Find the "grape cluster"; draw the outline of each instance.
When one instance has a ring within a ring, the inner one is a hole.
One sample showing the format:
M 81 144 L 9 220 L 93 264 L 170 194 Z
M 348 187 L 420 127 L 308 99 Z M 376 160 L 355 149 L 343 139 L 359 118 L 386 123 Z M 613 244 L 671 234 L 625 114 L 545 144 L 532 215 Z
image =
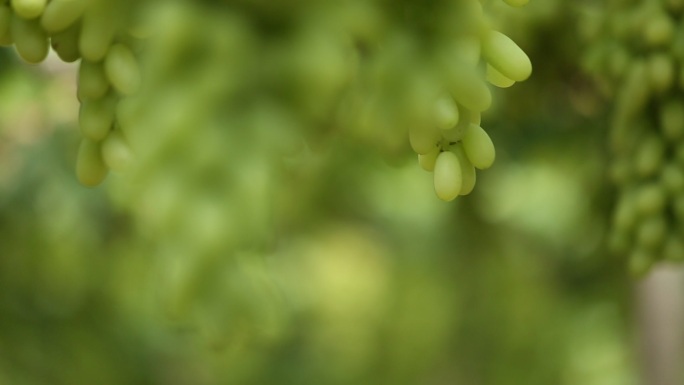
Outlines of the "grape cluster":
M 132 157 L 130 148 L 115 118 L 115 112 L 120 99 L 137 92 L 141 83 L 140 69 L 134 51 L 140 44 L 140 32 L 132 26 L 131 1 L 83 0 L 0 0 L 0 45 L 14 45 L 19 56 L 28 63 L 36 64 L 43 61 L 47 56 L 51 47 L 64 62 L 74 62 L 80 59 L 78 75 L 78 98 L 80 102 L 79 123 L 83 138 L 80 145 L 76 168 L 78 180 L 84 185 L 95 186 L 103 181 L 109 170 L 122 171 L 128 167 Z
M 489 29 L 481 25 L 481 13 L 477 11 L 474 15 L 478 30 L 463 36 L 461 42 L 464 48 L 463 59 L 453 65 L 459 70 L 453 81 L 452 91 L 435 99 L 434 104 L 433 120 L 430 124 L 411 127 L 409 131 L 410 142 L 413 149 L 418 155 L 419 164 L 424 170 L 434 172 L 435 191 L 440 199 L 450 201 L 461 195 L 467 195 L 473 190 L 476 179 L 476 169 L 487 169 L 494 163 L 495 151 L 491 138 L 480 125 L 480 113 L 489 108 L 491 101 L 491 94 L 484 81 L 478 74 L 477 66 L 483 58 L 486 63 L 486 81 L 498 87 L 507 88 L 517 82 L 526 80 L 531 74 L 532 68 L 529 58 L 514 42 L 503 33 Z M 508 4 L 519 5 L 525 2 L 508 0 Z
M 618 190 L 618 198 L 614 207 L 609 244 L 615 254 L 628 254 L 630 268 L 634 274 L 644 274 L 658 260 L 681 260 L 684 255 L 684 126 L 684 3 L 679 1 L 642 0 L 625 2 L 612 1 L 605 11 L 606 19 L 600 23 L 594 34 L 603 37 L 596 40 L 588 56 L 587 63 L 606 80 L 603 87 L 615 97 L 610 133 L 611 164 L 610 175 Z

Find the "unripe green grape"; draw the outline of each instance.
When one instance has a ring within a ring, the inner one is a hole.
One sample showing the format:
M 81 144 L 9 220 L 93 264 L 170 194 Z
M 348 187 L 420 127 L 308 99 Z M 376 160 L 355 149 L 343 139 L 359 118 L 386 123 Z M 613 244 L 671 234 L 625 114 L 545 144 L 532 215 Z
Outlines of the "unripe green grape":
M 528 0 L 504 0 L 505 3 L 511 6 L 517 7 L 521 7 L 525 5 L 530 1 Z
M 409 129 L 409 141 L 412 148 L 417 154 L 426 154 L 432 151 L 441 138 L 439 131 L 431 125 L 425 126 L 411 126 Z
M 454 65 L 448 73 L 448 87 L 457 102 L 466 108 L 473 111 L 482 111 L 486 110 L 491 106 L 492 100 L 491 92 L 479 74 L 476 69 L 468 68 L 461 65 Z
M 16 50 L 19 54 L 26 62 L 34 64 L 42 62 L 47 56 L 49 52 L 49 45 L 48 38 L 37 20 L 27 20 L 17 16 L 15 13 L 12 17 L 10 26 L 12 39 L 14 40 Z
M 476 183 L 476 172 L 475 168 L 472 164 L 467 157 L 463 148 L 462 143 L 458 143 L 454 145 L 449 149 L 457 156 L 461 167 L 462 183 L 461 189 L 458 195 L 467 195 L 471 193 Z
M 658 183 L 651 183 L 651 184 L 641 187 L 637 195 L 635 203 L 640 214 L 646 216 L 662 212 L 666 202 L 666 195 L 664 190 Z
M 637 241 L 641 247 L 648 249 L 655 249 L 663 243 L 667 234 L 667 223 L 661 215 L 655 215 L 644 220 L 638 225 L 637 232 Z
M 495 149 L 492 140 L 483 128 L 478 125 L 470 124 L 462 139 L 463 147 L 468 158 L 475 167 L 479 169 L 487 169 L 492 165 L 495 159 Z
M 11 38 L 10 25 L 11 25 L 12 13 L 11 9 L 6 5 L 0 5 L 0 45 L 9 45 L 13 44 L 13 39 Z
M 649 17 L 648 23 L 644 24 L 644 38 L 647 44 L 651 46 L 661 46 L 666 45 L 673 39 L 675 27 L 674 23 L 670 17 L 664 12 L 658 12 L 657 15 Z
M 452 142 L 456 142 L 460 141 L 471 123 L 472 117 L 475 113 L 469 110 L 462 106 L 458 106 L 460 118 L 457 124 L 451 128 L 447 130 L 442 130 L 441 134 L 447 141 Z
M 457 156 L 453 153 L 449 151 L 444 151 L 439 154 L 436 161 L 434 169 L 434 186 L 436 194 L 439 198 L 445 201 L 451 201 L 457 197 L 460 193 L 462 188 L 462 173 L 460 163 Z
M 659 105 L 660 110 L 659 113 L 660 126 L 665 137 L 671 140 L 677 140 L 684 137 L 684 99 L 680 98 L 673 98 Z
M 120 130 L 114 130 L 103 140 L 101 147 L 102 157 L 104 162 L 108 168 L 116 172 L 125 172 L 130 166 L 133 160 L 133 154 L 126 140 Z
M 43 12 L 46 6 L 47 0 L 11 0 L 11 5 L 16 15 L 24 19 L 28 20 L 38 18 Z
M 79 44 L 79 49 L 83 58 L 93 62 L 98 62 L 104 59 L 114 38 L 117 29 L 118 17 L 113 11 L 116 2 L 111 2 L 108 0 L 91 1 L 83 15 Z
M 681 166 L 680 166 L 675 163 L 669 163 L 663 168 L 661 177 L 663 184 L 670 194 L 675 195 L 679 194 L 684 193 L 684 173 Z
M 532 74 L 532 65 L 529 58 L 521 48 L 506 35 L 497 31 L 491 31 L 483 37 L 482 48 L 482 52 L 483 56 L 488 63 L 503 75 L 511 80 L 520 82 L 525 80 Z
M 463 35 L 465 36 L 453 40 L 450 45 L 454 57 L 453 59 L 466 66 L 469 68 L 474 68 L 479 64 L 481 56 L 481 43 L 479 38 L 474 35 Z
M 477 112 L 471 112 L 469 122 L 472 124 L 481 125 L 481 113 Z
M 641 177 L 646 178 L 656 174 L 663 163 L 665 154 L 665 144 L 658 135 L 648 135 L 643 141 L 638 148 L 634 159 L 635 163 L 634 167 L 637 174 Z
M 83 136 L 94 141 L 101 141 L 108 135 L 112 127 L 114 120 L 114 115 L 116 100 L 113 96 L 109 95 L 106 97 L 95 100 L 83 100 L 79 113 L 79 123 Z
M 515 84 L 516 82 L 506 77 L 489 64 L 487 64 L 486 74 L 486 78 L 491 84 L 500 88 L 507 88 Z
M 429 152 L 426 154 L 418 154 L 418 161 L 420 166 L 426 171 L 433 172 L 435 166 L 436 160 L 441 151 L 439 147 L 435 146 L 433 151 Z
M 78 74 L 78 86 L 79 100 L 94 99 L 99 99 L 106 95 L 109 88 L 109 82 L 105 74 L 104 66 L 102 62 L 96 63 L 83 59 L 80 64 Z
M 53 49 L 62 60 L 66 62 L 74 62 L 81 58 L 78 43 L 80 32 L 80 23 L 75 23 L 64 31 L 54 34 L 51 38 L 51 45 Z
M 642 59 L 633 61 L 629 70 L 624 84 L 618 93 L 615 107 L 616 113 L 617 124 L 626 124 L 634 116 L 640 113 L 643 108 L 646 104 L 650 96 L 650 83 L 646 65 Z
M 438 99 L 435 104 L 434 117 L 437 128 L 444 130 L 452 128 L 458 124 L 459 118 L 459 111 L 455 102 L 451 96 L 447 95 Z
M 613 213 L 613 225 L 617 231 L 626 232 L 633 228 L 636 223 L 638 215 L 635 203 L 635 197 L 633 193 L 623 193 L 619 200 L 617 205 Z
M 100 144 L 94 141 L 84 138 L 81 142 L 78 153 L 76 167 L 76 172 L 79 182 L 85 186 L 92 187 L 99 185 L 106 177 L 108 173 L 108 170 L 102 158 Z
M 674 63 L 666 53 L 659 53 L 651 55 L 647 62 L 651 84 L 654 91 L 661 93 L 667 90 L 673 85 L 675 77 L 675 70 Z
M 107 78 L 115 89 L 120 93 L 124 95 L 129 95 L 135 93 L 140 86 L 140 72 L 136 58 L 130 48 L 123 44 L 118 43 L 112 46 L 106 56 L 104 63 L 104 67 Z
M 63 31 L 75 23 L 84 13 L 86 6 L 86 0 L 51 0 L 47 5 L 41 17 L 41 25 L 47 32 L 52 34 Z

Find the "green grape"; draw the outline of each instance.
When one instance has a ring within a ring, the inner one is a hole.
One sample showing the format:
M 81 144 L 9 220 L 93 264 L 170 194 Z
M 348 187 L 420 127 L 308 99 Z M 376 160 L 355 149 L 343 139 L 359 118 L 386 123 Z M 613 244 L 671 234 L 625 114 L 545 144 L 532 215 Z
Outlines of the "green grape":
M 92 100 L 87 99 L 82 102 L 79 113 L 79 123 L 83 136 L 92 141 L 101 141 L 108 135 L 114 122 L 114 115 L 116 104 L 116 98 L 110 94 L 102 99 Z
M 635 60 L 632 63 L 625 80 L 625 84 L 621 88 L 617 96 L 616 105 L 617 122 L 614 124 L 623 124 L 641 111 L 648 101 L 650 94 L 650 83 L 646 65 L 643 60 Z
M 410 144 L 414 151 L 419 154 L 426 154 L 434 150 L 435 147 L 440 140 L 441 136 L 437 128 L 431 126 L 411 126 L 409 129 L 409 138 Z
M 28 20 L 38 18 L 43 12 L 46 6 L 47 0 L 11 0 L 11 5 L 16 15 L 24 19 Z
M 653 47 L 666 45 L 673 39 L 675 27 L 671 18 L 665 12 L 658 12 L 657 16 L 651 16 L 645 24 L 643 31 L 646 43 Z
M 80 100 L 93 99 L 99 99 L 106 95 L 110 87 L 109 82 L 105 74 L 105 70 L 102 62 L 97 63 L 84 59 L 80 63 L 78 74 L 78 92 Z
M 450 90 L 455 99 L 459 104 L 472 111 L 482 111 L 486 110 L 491 106 L 492 100 L 491 92 L 476 70 L 460 65 L 454 65 L 449 72 L 449 84 Z
M 459 113 L 460 117 L 458 123 L 453 127 L 447 130 L 442 130 L 442 137 L 450 142 L 456 142 L 460 141 L 471 123 L 474 113 L 462 106 L 458 106 Z
M 114 88 L 120 93 L 124 95 L 134 94 L 140 86 L 140 74 L 137 61 L 132 51 L 126 45 L 118 43 L 112 46 L 106 56 L 104 63 L 104 67 L 107 77 Z
M 495 159 L 495 149 L 491 139 L 484 129 L 478 125 L 474 124 L 470 124 L 462 139 L 463 147 L 468 158 L 473 165 L 474 166 L 479 169 L 487 169 L 492 165 Z
M 675 163 L 669 163 L 663 168 L 662 173 L 662 182 L 665 187 L 672 195 L 676 195 L 681 194 L 684 190 L 684 173 L 681 167 Z
M 529 58 L 521 48 L 506 35 L 497 31 L 490 31 L 484 38 L 482 44 L 482 52 L 485 59 L 490 65 L 507 78 L 518 82 L 526 80 L 532 74 L 532 66 Z
M 101 147 L 103 160 L 109 169 L 116 172 L 124 172 L 129 168 L 133 160 L 133 154 L 126 140 L 120 130 L 114 130 L 103 140 Z
M 80 23 L 75 23 L 64 31 L 54 34 L 51 38 L 51 46 L 60 58 L 62 60 L 66 62 L 74 62 L 81 58 L 78 46 L 78 42 L 80 34 Z
M 480 40 L 478 37 L 471 35 L 467 35 L 459 38 L 453 39 L 449 46 L 451 49 L 451 53 L 454 57 L 452 58 L 468 68 L 474 68 L 479 64 L 481 56 L 481 45 Z
M 107 0 L 101 0 L 93 1 L 92 1 L 84 12 L 82 19 L 82 26 L 79 43 L 79 49 L 83 58 L 93 62 L 98 62 L 104 59 L 114 39 L 116 33 L 119 20 L 115 12 L 116 2 L 111 2 Z
M 491 84 L 500 88 L 507 88 L 515 84 L 516 82 L 506 77 L 489 64 L 487 64 L 486 77 Z
M 635 170 L 640 177 L 645 178 L 656 174 L 660 168 L 664 161 L 665 151 L 665 144 L 659 136 L 655 135 L 648 135 L 639 146 L 635 155 L 635 162 L 634 166 Z
M 434 186 L 436 194 L 439 198 L 445 201 L 452 201 L 460 194 L 462 187 L 462 175 L 461 166 L 457 156 L 453 152 L 445 151 L 439 154 L 436 160 L 434 171 Z
M 424 170 L 432 172 L 434 169 L 437 157 L 440 153 L 440 147 L 435 146 L 433 150 L 425 154 L 418 154 L 418 158 L 419 164 Z
M 51 0 L 47 5 L 41 17 L 41 25 L 48 33 L 52 34 L 63 31 L 73 25 L 83 14 L 86 8 L 87 0 Z
M 434 113 L 436 126 L 440 129 L 445 130 L 450 129 L 457 125 L 459 121 L 459 110 L 453 98 L 447 95 L 438 99 L 435 105 L 435 109 Z
M 17 16 L 15 13 L 11 19 L 10 25 L 12 38 L 14 41 L 16 50 L 19 54 L 26 62 L 34 64 L 41 62 L 46 58 L 49 52 L 49 45 L 48 38 L 37 20 L 27 20 Z
M 669 89 L 673 85 L 675 77 L 675 65 L 667 53 L 658 53 L 650 56 L 647 62 L 652 89 L 658 93 L 661 93 Z
M 623 193 L 613 213 L 613 226 L 620 232 L 626 232 L 633 228 L 636 223 L 638 215 L 636 207 L 634 194 L 627 193 Z
M 646 215 L 656 214 L 662 211 L 666 203 L 666 195 L 664 190 L 658 183 L 652 183 L 641 188 L 637 196 L 636 206 L 639 212 L 643 215 L 648 216 Z
M 471 193 L 476 183 L 476 172 L 475 168 L 469 160 L 463 148 L 462 143 L 458 143 L 453 146 L 449 149 L 458 157 L 459 163 L 461 167 L 462 183 L 461 189 L 458 195 L 467 195 Z
M 108 170 L 102 158 L 101 151 L 99 143 L 88 139 L 83 139 L 81 142 L 78 153 L 76 167 L 76 172 L 79 182 L 85 186 L 92 187 L 99 185 L 106 177 L 108 173 Z
M 684 107 L 684 99 L 680 98 L 673 98 L 659 105 L 660 108 L 659 113 L 660 125 L 663 134 L 667 139 L 674 140 L 681 139 L 684 135 Z

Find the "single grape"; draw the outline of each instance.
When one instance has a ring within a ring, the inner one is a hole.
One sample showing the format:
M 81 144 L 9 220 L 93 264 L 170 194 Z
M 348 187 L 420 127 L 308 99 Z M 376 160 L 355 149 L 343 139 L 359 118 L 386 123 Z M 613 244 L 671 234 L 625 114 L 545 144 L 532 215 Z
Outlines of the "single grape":
M 11 20 L 11 36 L 14 41 L 16 49 L 22 59 L 29 63 L 36 64 L 42 62 L 47 56 L 49 52 L 49 44 L 48 37 L 41 27 L 37 20 L 26 20 L 14 14 Z
M 424 170 L 432 172 L 434 169 L 437 157 L 440 153 L 440 147 L 435 146 L 433 150 L 425 154 L 418 154 L 418 158 L 419 164 Z
M 75 23 L 64 31 L 54 34 L 51 38 L 51 45 L 53 49 L 62 60 L 66 62 L 74 62 L 81 58 L 78 46 L 78 42 L 80 34 L 80 23 Z
M 457 156 L 461 167 L 462 181 L 462 186 L 459 195 L 467 195 L 471 193 L 476 183 L 476 172 L 475 168 L 469 160 L 463 148 L 462 143 L 458 143 L 454 145 L 449 149 Z
M 101 141 L 108 135 L 114 122 L 114 115 L 116 104 L 116 99 L 111 94 L 101 99 L 93 100 L 86 99 L 82 102 L 79 113 L 79 124 L 83 135 L 90 140 L 95 141 Z
M 76 172 L 79 182 L 85 186 L 92 187 L 99 185 L 106 177 L 108 173 L 107 166 L 104 164 L 101 153 L 100 144 L 94 141 L 87 139 L 83 139 L 81 142 L 78 153 L 76 167 Z
M 520 82 L 525 80 L 532 74 L 532 67 L 530 59 L 521 48 L 506 35 L 497 31 L 490 31 L 484 38 L 482 44 L 482 50 L 483 56 L 488 63 L 504 76 L 509 79 Z
M 68 28 L 76 22 L 83 14 L 86 8 L 87 0 L 51 0 L 47 5 L 41 17 L 41 25 L 47 32 L 52 34 L 66 30 Z
M 474 124 L 470 124 L 463 137 L 462 141 L 464 150 L 470 161 L 477 169 L 487 169 L 492 165 L 495 159 L 495 149 L 492 140 L 482 127 Z
M 103 62 L 97 63 L 84 59 L 80 63 L 78 74 L 78 91 L 80 100 L 93 99 L 100 99 L 106 94 L 110 87 L 109 82 L 105 74 Z
M 118 43 L 112 46 L 106 56 L 104 63 L 104 67 L 107 77 L 114 88 L 121 94 L 126 95 L 132 94 L 136 92 L 140 86 L 140 72 L 136 58 L 130 48 L 123 44 Z
M 43 12 L 47 4 L 47 0 L 11 0 L 11 5 L 16 15 L 24 19 L 29 20 L 38 18 Z
M 451 201 L 457 197 L 460 193 L 462 188 L 462 177 L 461 166 L 457 156 L 453 152 L 445 151 L 439 154 L 436 161 L 434 169 L 434 186 L 437 196 L 444 201 Z
M 126 140 L 120 130 L 113 130 L 104 140 L 101 147 L 103 160 L 109 169 L 116 172 L 124 172 L 129 168 L 133 160 L 133 154 Z

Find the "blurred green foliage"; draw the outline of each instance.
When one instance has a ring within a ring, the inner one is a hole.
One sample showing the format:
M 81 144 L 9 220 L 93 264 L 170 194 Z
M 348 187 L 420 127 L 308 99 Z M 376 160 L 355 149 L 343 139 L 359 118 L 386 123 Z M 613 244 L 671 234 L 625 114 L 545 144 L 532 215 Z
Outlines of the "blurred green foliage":
M 156 101 L 171 108 L 150 107 L 145 143 L 157 141 L 167 147 L 130 176 L 114 176 L 101 188 L 91 190 L 79 186 L 72 172 L 77 143 L 73 66 L 26 67 L 7 50 L 0 52 L 0 330 L 0 384 L 495 384 L 633 384 L 636 377 L 633 357 L 630 288 L 620 262 L 608 258 L 602 248 L 605 208 L 610 195 L 604 184 L 602 141 L 605 133 L 600 100 L 579 71 L 570 5 L 560 1 L 534 1 L 525 9 L 505 12 L 497 21 L 528 51 L 536 68 L 532 80 L 496 96 L 496 106 L 483 117 L 500 152 L 495 167 L 483 174 L 474 193 L 449 204 L 435 199 L 429 175 L 419 169 L 413 156 L 388 145 L 391 161 L 366 138 L 338 136 L 313 149 L 305 160 L 306 172 L 288 174 L 250 190 L 236 190 L 215 176 L 228 172 L 253 181 L 266 165 L 236 163 L 260 142 L 224 148 L 224 137 L 199 134 L 162 138 L 152 125 L 155 119 L 189 119 L 196 122 L 204 117 L 174 116 L 174 85 L 198 82 L 205 96 L 212 96 L 211 77 L 202 80 L 199 67 L 186 78 L 168 82 Z M 261 2 L 244 2 L 265 16 L 290 10 Z M 276 220 L 263 212 L 272 198 L 283 198 Z M 255 126 L 283 121 L 275 110 Z M 230 117 L 218 115 L 220 124 L 236 124 Z M 181 102 L 203 104 L 205 98 Z M 246 206 L 254 216 L 239 214 Z

